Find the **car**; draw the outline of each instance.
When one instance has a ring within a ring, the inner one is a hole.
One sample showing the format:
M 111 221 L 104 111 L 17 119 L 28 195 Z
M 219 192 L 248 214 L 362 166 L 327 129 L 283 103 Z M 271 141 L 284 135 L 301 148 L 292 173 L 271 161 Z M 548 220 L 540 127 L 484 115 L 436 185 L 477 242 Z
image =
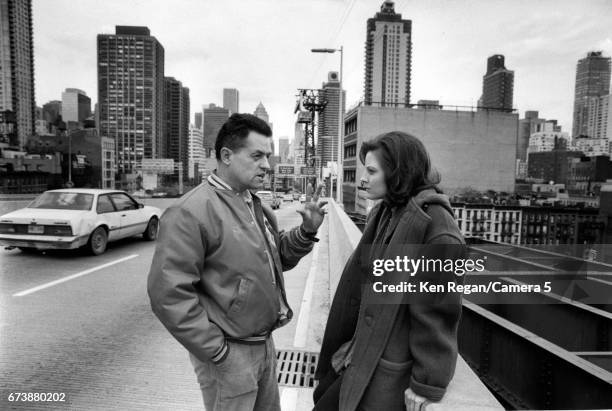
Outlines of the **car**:
M 298 192 L 294 192 L 292 195 L 294 200 L 299 201 L 301 195 L 302 194 Z
M 106 250 L 108 242 L 141 234 L 146 240 L 152 241 L 157 238 L 161 210 L 155 207 L 142 205 L 125 192 L 119 190 L 85 189 L 68 189 L 50 190 L 43 193 L 24 208 L 0 216 L 0 245 L 18 248 L 25 252 L 37 250 L 56 249 L 74 249 L 83 247 L 93 255 L 103 254 Z
M 306 196 L 305 194 L 301 194 L 299 198 L 300 203 L 305 203 L 306 201 Z
M 275 194 L 270 191 L 261 190 L 261 191 L 256 192 L 256 195 L 260 198 L 262 202 L 267 204 L 273 209 L 278 209 L 280 208 L 281 200 Z
M 290 194 L 285 194 L 282 196 L 283 202 L 293 202 L 294 199 L 292 195 Z

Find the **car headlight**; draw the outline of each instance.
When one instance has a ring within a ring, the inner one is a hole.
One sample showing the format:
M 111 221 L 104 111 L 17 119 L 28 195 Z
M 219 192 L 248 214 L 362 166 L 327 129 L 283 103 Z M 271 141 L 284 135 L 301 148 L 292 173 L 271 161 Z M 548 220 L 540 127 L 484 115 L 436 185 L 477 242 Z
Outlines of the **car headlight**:
M 0 234 L 11 234 L 16 232 L 15 227 L 13 224 L 4 223 L 0 223 Z

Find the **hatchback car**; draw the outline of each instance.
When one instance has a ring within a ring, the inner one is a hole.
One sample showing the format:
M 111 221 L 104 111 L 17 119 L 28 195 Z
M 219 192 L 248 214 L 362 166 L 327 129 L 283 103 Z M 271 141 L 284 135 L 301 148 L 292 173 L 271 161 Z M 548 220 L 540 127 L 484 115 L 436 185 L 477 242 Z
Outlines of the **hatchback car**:
M 283 202 L 293 202 L 294 199 L 292 194 L 285 194 L 282 196 Z
M 276 198 L 275 194 L 270 191 L 261 190 L 256 193 L 256 195 L 260 198 L 262 202 L 267 204 L 273 209 L 279 209 L 280 207 L 281 201 L 277 196 Z
M 0 217 L 0 245 L 17 247 L 24 251 L 51 249 L 72 249 L 84 247 L 95 256 L 105 252 L 108 242 L 141 234 L 146 240 L 156 240 L 161 213 L 160 209 L 139 203 L 123 191 L 94 189 L 62 189 L 44 192 L 26 207 L 4 215 Z

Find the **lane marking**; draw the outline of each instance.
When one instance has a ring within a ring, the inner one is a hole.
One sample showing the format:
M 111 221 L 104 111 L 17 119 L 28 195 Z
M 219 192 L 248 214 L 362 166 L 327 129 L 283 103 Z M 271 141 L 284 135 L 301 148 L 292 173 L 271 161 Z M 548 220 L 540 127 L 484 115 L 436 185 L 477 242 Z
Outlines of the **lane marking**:
M 19 292 L 13 295 L 13 297 L 20 297 L 28 295 L 44 289 L 46 289 L 54 286 L 71 280 L 76 278 L 90 274 L 94 272 L 108 267 L 131 259 L 135 258 L 139 256 L 138 254 L 134 254 L 90 269 L 53 281 Z
M 297 407 L 298 397 L 298 389 L 286 387 L 282 391 L 280 400 L 281 410 L 284 411 L 295 411 Z
M 319 244 L 317 241 L 313 249 L 311 264 L 305 286 L 297 322 L 293 346 L 297 348 L 306 346 L 307 335 L 311 308 L 311 304 L 317 265 L 318 261 Z

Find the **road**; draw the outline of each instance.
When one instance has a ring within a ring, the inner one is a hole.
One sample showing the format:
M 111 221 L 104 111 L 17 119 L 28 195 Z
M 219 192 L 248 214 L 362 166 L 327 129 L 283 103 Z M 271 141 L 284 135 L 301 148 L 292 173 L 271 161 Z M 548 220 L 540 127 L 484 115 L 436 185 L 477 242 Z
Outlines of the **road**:
M 155 245 L 137 237 L 110 244 L 105 255 L 97 257 L 86 256 L 78 252 L 52 252 L 29 254 L 16 250 L 0 250 L 0 395 L 0 409 L 73 409 L 118 410 L 135 409 L 202 409 L 201 396 L 186 352 L 168 333 L 151 312 L 146 291 L 146 279 Z M 326 252 L 319 252 L 321 257 L 314 261 L 311 254 L 303 259 L 295 269 L 286 273 L 288 297 L 298 319 L 303 301 L 310 307 L 305 320 L 296 320 L 274 334 L 277 348 L 292 348 L 299 339 L 299 349 L 317 349 L 321 332 L 322 314 L 328 302 L 303 295 L 309 273 L 327 271 Z M 10 392 L 65 393 L 65 402 L 54 403 L 8 402 Z M 280 228 L 289 228 L 301 222 L 296 210 L 299 205 L 295 203 L 286 203 L 276 212 Z M 314 295 L 325 295 L 326 279 L 317 278 Z

